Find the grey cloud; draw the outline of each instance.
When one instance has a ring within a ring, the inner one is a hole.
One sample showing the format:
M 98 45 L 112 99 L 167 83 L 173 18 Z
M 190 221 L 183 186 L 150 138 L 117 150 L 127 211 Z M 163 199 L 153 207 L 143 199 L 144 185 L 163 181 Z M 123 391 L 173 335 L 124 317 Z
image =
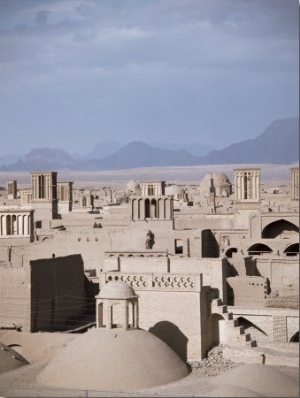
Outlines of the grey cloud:
M 26 11 L 22 1 L 13 1 L 14 7 L 7 13 L 8 19 L 0 33 L 0 61 L 8 63 L 1 66 L 3 81 L 3 101 L 8 131 L 21 131 L 30 136 L 31 130 L 42 131 L 50 136 L 54 130 L 59 141 L 62 131 L 88 131 L 91 136 L 102 129 L 116 137 L 126 132 L 128 139 L 143 138 L 150 134 L 158 134 L 170 140 L 184 132 L 186 139 L 193 140 L 200 130 L 206 140 L 232 141 L 238 134 L 245 139 L 252 133 L 246 120 L 251 119 L 257 128 L 276 117 L 280 117 L 295 110 L 298 74 L 298 24 L 293 13 L 295 9 L 293 0 L 129 0 L 123 1 L 85 0 L 80 2 L 71 0 L 26 1 Z M 79 145 L 84 145 L 85 136 Z M 240 125 L 245 127 L 239 132 Z
M 41 10 L 43 11 L 40 11 L 36 14 L 35 21 L 38 24 L 43 24 L 47 23 L 48 20 L 50 15 L 50 12 L 46 10 Z

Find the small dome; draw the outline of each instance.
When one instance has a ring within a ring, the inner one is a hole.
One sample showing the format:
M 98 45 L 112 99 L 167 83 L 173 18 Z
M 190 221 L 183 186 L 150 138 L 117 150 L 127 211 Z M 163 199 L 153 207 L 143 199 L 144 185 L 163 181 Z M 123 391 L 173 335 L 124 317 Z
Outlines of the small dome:
M 209 173 L 205 175 L 201 181 L 200 186 L 200 193 L 204 196 L 209 193 L 211 186 L 211 180 L 213 180 L 213 185 L 215 189 L 215 192 L 216 196 L 229 196 L 232 192 L 232 185 L 227 175 L 223 173 Z
M 113 280 L 104 285 L 97 297 L 97 298 L 114 299 L 126 299 L 138 297 L 132 287 L 125 282 L 121 280 Z
M 201 182 L 201 184 L 204 183 L 209 183 L 209 185 L 212 178 L 214 182 L 214 185 L 222 184 L 226 183 L 230 183 L 229 179 L 227 175 L 223 173 L 207 173 L 203 178 Z
M 137 192 L 140 188 L 140 186 L 138 182 L 133 180 L 129 181 L 131 182 L 128 182 L 127 186 L 126 186 L 128 191 L 135 192 Z

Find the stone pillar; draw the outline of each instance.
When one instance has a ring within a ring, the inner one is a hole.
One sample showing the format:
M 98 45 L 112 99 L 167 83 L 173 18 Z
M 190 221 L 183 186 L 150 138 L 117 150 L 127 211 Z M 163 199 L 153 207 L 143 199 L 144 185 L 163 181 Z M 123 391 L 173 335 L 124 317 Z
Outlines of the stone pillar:
M 107 318 L 107 327 L 108 329 L 112 329 L 112 313 L 113 309 L 111 304 L 108 305 Z
M 128 315 L 128 308 L 129 302 L 126 301 L 125 300 L 123 305 L 124 307 L 124 323 L 123 328 L 126 330 L 128 330 L 128 322 L 129 324 L 128 320 L 129 316 Z
M 133 312 L 134 310 L 133 316 L 134 320 L 133 325 L 134 328 L 138 329 L 139 325 L 139 316 L 138 305 L 138 301 L 137 299 L 134 303 L 133 301 Z
M 298 199 L 299 201 L 299 167 L 294 167 L 290 169 L 291 173 L 291 195 L 292 199 Z
M 16 199 L 17 197 L 17 181 L 15 180 L 11 180 L 13 181 L 8 181 L 7 184 L 8 200 Z
M 139 202 L 139 211 L 140 215 L 139 219 L 143 219 L 141 220 L 145 219 L 145 201 L 144 199 L 140 199 Z

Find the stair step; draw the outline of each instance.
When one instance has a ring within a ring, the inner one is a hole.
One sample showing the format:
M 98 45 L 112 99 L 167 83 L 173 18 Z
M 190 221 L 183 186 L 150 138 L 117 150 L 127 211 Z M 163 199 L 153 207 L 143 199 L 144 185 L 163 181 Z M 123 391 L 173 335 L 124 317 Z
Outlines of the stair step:
M 244 335 L 247 342 L 250 341 L 251 341 L 251 337 L 250 333 L 248 333 Z
M 245 333 L 245 331 L 244 326 L 239 326 L 241 336 L 242 335 L 246 334 Z
M 233 318 L 233 313 L 232 312 L 228 313 L 227 311 L 226 315 L 227 313 L 227 318 L 228 320 L 232 320 L 234 323 L 235 321 Z
M 222 299 L 218 298 L 219 299 L 215 299 L 214 302 L 215 305 L 219 306 L 223 305 Z

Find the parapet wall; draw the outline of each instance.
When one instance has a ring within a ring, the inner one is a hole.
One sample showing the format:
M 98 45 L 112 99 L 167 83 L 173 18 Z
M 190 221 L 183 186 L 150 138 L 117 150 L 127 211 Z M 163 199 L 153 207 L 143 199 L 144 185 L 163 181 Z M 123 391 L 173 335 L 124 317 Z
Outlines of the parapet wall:
M 234 299 L 234 305 L 242 307 L 263 307 L 265 304 L 265 300 L 267 297 L 267 283 L 266 278 L 262 277 L 254 276 L 249 276 L 245 277 L 230 277 L 226 280 L 233 290 Z
M 161 291 L 181 291 L 186 292 L 190 291 L 195 292 L 200 292 L 202 285 L 202 274 L 188 274 L 152 273 L 108 272 L 100 274 L 100 289 L 108 282 L 112 280 L 121 280 L 129 284 L 136 291 L 142 290 Z

